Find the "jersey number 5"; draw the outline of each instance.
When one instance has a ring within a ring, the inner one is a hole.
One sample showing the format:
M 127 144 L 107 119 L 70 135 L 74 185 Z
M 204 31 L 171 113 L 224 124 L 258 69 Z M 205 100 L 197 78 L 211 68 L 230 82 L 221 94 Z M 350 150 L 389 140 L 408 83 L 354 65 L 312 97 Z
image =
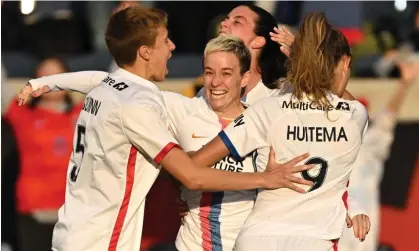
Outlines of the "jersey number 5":
M 322 158 L 318 157 L 314 157 L 312 158 L 311 158 L 305 162 L 305 165 L 315 164 L 320 165 L 320 167 L 319 172 L 315 175 L 311 175 L 308 170 L 303 171 L 302 173 L 302 177 L 306 180 L 311 181 L 314 183 L 312 187 L 307 192 L 311 192 L 321 187 L 326 177 L 326 176 L 328 169 L 328 165 L 327 161 Z
M 77 128 L 77 137 L 76 141 L 75 154 L 81 153 L 81 158 L 83 158 L 85 149 L 85 142 L 84 138 L 86 129 L 85 128 L 83 125 L 79 125 L 78 123 Z M 74 183 L 77 179 L 80 169 L 77 165 L 74 165 L 70 173 L 70 180 Z

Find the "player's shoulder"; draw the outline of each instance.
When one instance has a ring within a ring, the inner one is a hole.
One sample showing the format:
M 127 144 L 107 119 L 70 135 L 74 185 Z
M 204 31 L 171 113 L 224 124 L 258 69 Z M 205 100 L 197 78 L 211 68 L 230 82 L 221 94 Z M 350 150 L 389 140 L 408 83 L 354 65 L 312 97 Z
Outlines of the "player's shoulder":
M 341 112 L 347 114 L 353 119 L 360 125 L 362 126 L 363 125 L 367 122 L 369 118 L 368 111 L 364 105 L 360 102 L 358 100 L 352 99 L 348 100 L 340 97 L 334 96 L 332 103 L 333 106 L 336 111 Z
M 363 123 L 369 120 L 369 116 L 367 108 L 360 102 L 356 100 L 352 100 L 354 101 L 350 101 L 352 106 L 354 110 L 353 113 L 354 118 L 358 120 Z
M 168 110 L 182 110 L 188 114 L 189 114 L 201 111 L 203 109 L 207 108 L 207 104 L 204 98 L 192 97 L 188 97 L 181 94 L 167 91 L 161 91 L 162 94 L 164 102 Z
M 335 107 L 336 110 L 340 110 L 340 111 L 352 113 L 355 116 L 359 116 L 363 117 L 368 116 L 368 112 L 366 108 L 362 103 L 355 99 L 347 99 L 339 97 L 335 95 L 333 95 L 333 102 L 332 102 Z
M 291 95 L 287 93 L 283 93 L 282 95 L 266 97 L 259 100 L 255 102 L 252 106 L 255 109 L 266 109 L 270 110 L 273 109 L 278 110 L 276 109 L 281 109 L 283 103 L 286 102 L 291 102 Z
M 200 103 L 201 99 L 195 98 L 191 98 L 178 93 L 167 91 L 161 91 L 162 96 L 165 102 L 171 102 L 169 103 L 178 102 L 190 104 Z
M 246 109 L 246 115 L 255 118 L 259 118 L 256 120 L 260 121 L 264 121 L 266 122 L 270 121 L 274 121 L 283 113 L 282 109 L 280 105 L 282 100 L 278 97 L 266 97 L 257 101 L 251 105 L 251 106 Z
M 159 89 L 150 88 L 129 81 L 123 82 L 133 88 L 128 89 L 124 94 L 119 96 L 119 101 L 122 107 L 136 109 L 140 112 L 141 109 L 150 109 L 160 113 L 164 111 L 165 109 L 163 98 L 161 93 Z

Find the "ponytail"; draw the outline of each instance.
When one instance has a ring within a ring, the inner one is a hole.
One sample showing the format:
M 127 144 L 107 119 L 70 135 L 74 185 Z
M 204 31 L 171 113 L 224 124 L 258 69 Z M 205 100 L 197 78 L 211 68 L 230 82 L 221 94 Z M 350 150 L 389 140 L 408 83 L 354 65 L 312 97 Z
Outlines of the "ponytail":
M 297 99 L 301 100 L 304 94 L 311 96 L 314 102 L 320 105 L 331 105 L 326 95 L 331 89 L 334 82 L 334 71 L 342 56 L 346 55 L 350 56 L 350 51 L 348 43 L 342 33 L 334 29 L 328 22 L 323 13 L 310 13 L 304 19 L 300 27 L 299 32 L 292 47 L 290 58 L 286 64 L 287 70 L 287 80 L 294 86 L 294 95 Z

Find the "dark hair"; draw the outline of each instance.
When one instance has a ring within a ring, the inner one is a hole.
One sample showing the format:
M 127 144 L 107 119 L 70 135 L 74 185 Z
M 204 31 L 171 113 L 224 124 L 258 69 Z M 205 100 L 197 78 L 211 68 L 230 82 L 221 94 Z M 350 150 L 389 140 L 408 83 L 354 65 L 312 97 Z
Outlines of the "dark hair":
M 301 101 L 304 93 L 312 96 L 314 102 L 320 105 L 329 105 L 330 103 L 327 97 L 327 92 L 330 91 L 334 82 L 334 72 L 336 67 L 343 56 L 352 56 L 348 42 L 343 34 L 331 26 L 323 13 L 309 13 L 304 19 L 299 29 L 299 32 L 292 47 L 291 54 L 287 66 L 288 73 L 287 78 L 294 88 L 294 96 Z
M 52 60 L 58 63 L 62 67 L 63 71 L 64 72 L 68 72 L 71 70 L 70 69 L 64 60 L 58 57 L 48 57 L 50 58 L 45 58 L 41 60 L 40 60 L 35 69 L 35 77 L 39 77 L 37 75 L 43 63 L 48 60 Z M 66 105 L 66 109 L 65 112 L 67 113 L 71 111 L 74 106 L 74 102 L 72 98 L 68 92 L 64 97 L 64 101 Z M 38 96 L 40 97 L 35 97 L 30 100 L 28 104 L 29 109 L 33 109 L 37 107 L 42 99 L 42 96 Z
M 276 19 L 267 11 L 257 6 L 249 4 L 245 5 L 259 17 L 255 21 L 255 25 L 254 32 L 257 36 L 261 36 L 265 38 L 265 44 L 261 50 L 260 54 L 258 58 L 258 65 L 260 69 L 263 83 L 267 88 L 273 89 L 277 89 L 277 81 L 278 79 L 286 77 L 286 72 L 285 63 L 287 60 L 287 56 L 281 52 L 279 44 L 271 39 L 271 37 L 269 33 L 273 31 L 274 27 L 278 27 Z
M 136 59 L 138 49 L 143 45 L 150 46 L 154 46 L 158 32 L 157 29 L 161 27 L 167 27 L 167 15 L 163 10 L 152 8 L 145 8 L 137 6 L 132 6 L 117 12 L 110 17 L 105 34 L 105 38 L 107 46 L 114 59 L 119 67 L 126 65 L 131 65 Z

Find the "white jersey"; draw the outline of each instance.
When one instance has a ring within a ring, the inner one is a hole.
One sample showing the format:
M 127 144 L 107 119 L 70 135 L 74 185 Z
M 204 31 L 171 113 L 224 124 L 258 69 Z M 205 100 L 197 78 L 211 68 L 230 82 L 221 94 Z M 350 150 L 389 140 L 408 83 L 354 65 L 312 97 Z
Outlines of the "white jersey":
M 187 203 L 190 210 L 184 219 L 184 223 L 181 227 L 177 236 L 176 245 L 177 249 L 181 251 L 196 251 L 203 250 L 208 251 L 217 250 L 230 251 L 233 249 L 235 241 L 240 230 L 253 207 L 256 196 L 256 190 L 250 190 L 231 192 L 211 192 L 191 191 L 183 187 L 181 194 L 182 199 Z M 170 120 L 172 130 L 175 137 L 185 152 L 200 150 L 199 149 L 213 138 L 225 127 L 227 122 L 219 119 L 217 115 L 205 100 L 200 98 L 195 98 L 191 99 L 175 93 L 167 92 L 162 92 L 165 102 Z M 242 160 L 235 160 L 232 156 L 227 156 L 222 160 L 215 164 L 212 168 L 234 172 L 254 172 L 255 168 L 252 162 L 252 155 Z
M 121 69 L 107 77 L 87 95 L 77 123 L 76 130 L 73 141 L 73 152 L 70 159 L 65 199 L 65 203 L 59 211 L 59 219 L 54 229 L 52 245 L 53 250 L 66 251 L 101 251 L 105 250 L 122 251 L 140 250 L 140 246 L 144 212 L 144 203 L 146 195 L 160 172 L 159 163 L 168 151 L 178 145 L 168 131 L 168 124 L 162 96 L 157 86 L 146 80 Z
M 291 98 L 292 94 L 286 94 L 280 97 L 265 98 L 251 106 L 229 126 L 219 134 L 233 156 L 237 157 L 244 156 L 256 149 L 266 150 L 258 152 L 260 157 L 256 159 L 258 171 L 264 171 L 268 157 L 266 149 L 273 145 L 278 162 L 285 162 L 298 155 L 308 152 L 312 155 L 305 163 L 319 165 L 313 169 L 295 175 L 314 182 L 313 187 L 300 186 L 305 188 L 308 193 L 300 194 L 289 189 L 263 190 L 259 193 L 253 210 L 246 222 L 237 241 L 248 236 L 269 236 L 294 235 L 312 237 L 331 240 L 340 237 L 344 226 L 347 210 L 347 206 L 345 201 L 347 185 L 352 165 L 356 158 L 359 150 L 364 132 L 367 127 L 368 115 L 364 107 L 357 101 L 346 101 L 329 93 L 330 106 L 324 107 L 317 107 L 306 98 L 301 102 Z M 327 118 L 325 108 L 329 110 Z
M 276 89 L 270 89 L 265 86 L 262 81 L 259 81 L 256 86 L 249 91 L 246 95 L 241 98 L 243 102 L 246 102 L 246 104 L 251 105 L 260 100 L 264 98 L 271 97 L 278 97 L 288 93 L 292 93 L 292 87 L 285 81 L 283 81 L 280 88 Z M 367 211 L 365 208 L 365 203 L 362 203 L 362 196 L 358 193 L 353 192 L 349 189 L 348 198 L 348 215 L 352 218 L 357 215 L 362 214 L 368 215 Z M 269 149 L 258 149 L 258 162 L 264 163 L 262 162 L 268 161 L 264 157 L 269 155 Z M 197 95 L 199 97 L 203 97 L 204 93 L 204 88 L 202 88 Z

